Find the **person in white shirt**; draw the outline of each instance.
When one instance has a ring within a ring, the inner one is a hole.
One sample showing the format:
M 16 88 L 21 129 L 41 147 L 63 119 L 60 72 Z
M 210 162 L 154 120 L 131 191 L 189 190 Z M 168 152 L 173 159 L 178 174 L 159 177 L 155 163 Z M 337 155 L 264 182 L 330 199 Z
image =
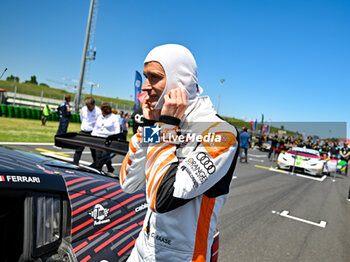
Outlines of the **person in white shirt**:
M 95 101 L 93 97 L 87 97 L 84 101 L 85 106 L 82 109 L 80 115 L 81 125 L 81 129 L 80 134 L 89 135 L 91 135 L 98 117 L 102 114 L 100 108 L 96 107 L 95 105 Z M 80 147 L 75 151 L 73 163 L 77 165 L 79 165 L 79 163 L 84 147 Z M 96 150 L 90 148 L 91 154 L 94 163 L 96 160 Z
M 93 136 L 103 137 L 106 138 L 106 137 L 120 133 L 120 126 L 119 121 L 116 115 L 112 113 L 111 104 L 105 103 L 100 106 L 102 113 L 98 118 L 91 134 Z M 94 166 L 99 169 L 101 169 L 106 162 L 108 172 L 113 172 L 114 170 L 109 156 L 110 154 L 103 151 L 97 150 L 96 153 L 96 163 Z M 103 160 L 108 159 L 107 162 Z

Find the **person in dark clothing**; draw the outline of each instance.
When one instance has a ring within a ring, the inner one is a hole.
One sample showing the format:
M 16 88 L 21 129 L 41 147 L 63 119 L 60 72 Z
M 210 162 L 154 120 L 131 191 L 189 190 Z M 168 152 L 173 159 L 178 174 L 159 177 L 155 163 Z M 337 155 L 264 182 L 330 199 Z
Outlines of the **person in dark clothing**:
M 331 145 L 330 154 L 331 159 L 338 159 L 339 153 L 340 153 L 340 149 L 337 141 L 334 141 L 332 147 Z
M 340 158 L 340 159 L 346 161 L 347 163 L 347 165 L 345 171 L 345 172 L 346 177 L 348 174 L 348 170 L 350 162 L 350 151 L 348 147 L 347 143 L 344 143 L 344 145 L 340 151 L 339 150 Z M 349 192 L 349 197 L 350 195 L 350 190 Z
M 285 141 L 285 136 L 283 133 L 282 136 L 277 139 L 277 150 L 275 150 L 274 155 L 274 159 L 278 159 L 278 157 L 281 151 L 286 149 L 284 149 Z
M 331 148 L 329 144 L 328 145 L 328 140 L 324 140 L 326 141 L 321 145 L 320 150 L 321 155 L 323 158 L 327 158 L 328 156 L 329 151 L 330 153 Z
M 270 161 L 274 160 L 270 157 L 272 157 L 272 153 L 277 149 L 278 137 L 278 133 L 276 132 L 274 136 L 271 137 L 271 145 L 270 150 L 268 156 L 268 157 L 270 160 Z
M 244 162 L 242 160 L 243 157 L 242 156 L 244 150 L 245 159 L 245 162 L 248 163 L 248 150 L 251 136 L 250 135 L 247 131 L 247 128 L 243 126 L 242 131 L 239 136 L 240 136 L 240 152 L 239 150 L 240 158 L 240 162 Z
M 142 112 L 142 108 L 139 108 L 134 111 L 130 118 L 132 123 L 133 133 L 134 134 L 138 133 L 137 132 L 138 127 L 144 123 L 143 113 Z
M 308 139 L 305 143 L 306 148 L 310 149 L 314 148 L 313 147 L 312 137 L 310 136 L 308 136 Z
M 293 147 L 293 142 L 291 137 L 289 136 L 288 136 L 285 141 L 284 146 L 284 150 L 287 151 Z
M 313 143 L 313 147 L 311 147 L 315 150 L 320 151 L 320 140 L 318 139 Z
M 57 108 L 59 117 L 59 126 L 56 135 L 65 134 L 67 131 L 69 123 L 69 121 L 71 117 L 71 108 L 69 103 L 71 100 L 71 99 L 70 95 L 65 95 L 65 101 L 61 103 L 59 107 Z
M 347 165 L 345 170 L 345 174 L 347 177 L 348 173 L 348 170 L 350 162 L 350 151 L 348 146 L 346 142 L 345 142 L 343 147 L 342 148 L 339 153 L 340 154 L 341 160 L 343 160 L 347 162 Z M 350 202 L 350 186 L 349 189 L 347 200 L 348 201 Z
M 304 141 L 303 136 L 300 136 L 299 139 L 295 140 L 294 143 L 295 143 L 297 147 L 304 147 Z

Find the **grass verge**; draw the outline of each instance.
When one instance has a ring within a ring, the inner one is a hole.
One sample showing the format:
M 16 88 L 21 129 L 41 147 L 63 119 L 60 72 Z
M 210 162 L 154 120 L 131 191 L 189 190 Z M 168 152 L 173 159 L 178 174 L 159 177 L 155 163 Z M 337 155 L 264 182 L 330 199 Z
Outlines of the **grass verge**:
M 47 121 L 46 126 L 42 126 L 41 120 L 22 119 L 14 118 L 0 117 L 0 142 L 54 142 L 54 137 L 56 133 L 58 128 L 59 122 L 55 122 Z M 70 123 L 68 127 L 68 132 L 80 132 L 80 123 Z
M 42 126 L 41 120 L 22 119 L 16 118 L 0 117 L 0 142 L 45 142 L 54 143 L 54 137 L 56 133 L 58 128 L 59 122 L 47 121 L 46 126 Z M 68 127 L 68 132 L 80 132 L 80 123 L 70 123 Z M 133 129 L 129 128 L 128 136 L 128 140 L 132 137 L 132 130 Z

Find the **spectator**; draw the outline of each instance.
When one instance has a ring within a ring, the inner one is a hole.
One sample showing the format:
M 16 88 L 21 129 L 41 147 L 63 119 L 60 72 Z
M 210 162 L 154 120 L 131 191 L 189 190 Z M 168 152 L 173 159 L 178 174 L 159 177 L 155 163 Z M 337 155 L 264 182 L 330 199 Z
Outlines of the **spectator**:
M 70 95 L 65 95 L 65 101 L 61 103 L 59 107 L 57 109 L 59 117 L 59 126 L 56 135 L 65 134 L 67 131 L 69 123 L 69 121 L 71 117 L 71 108 L 69 103 L 71 100 L 71 99 Z
M 120 125 L 116 115 L 113 114 L 111 107 L 107 102 L 101 105 L 102 116 L 101 114 L 98 118 L 91 134 L 93 136 L 103 137 L 106 138 L 106 137 L 120 133 Z M 108 165 L 107 166 L 108 172 L 113 172 L 114 168 L 112 167 L 112 163 L 110 159 L 110 153 L 98 150 L 96 150 L 96 162 L 93 166 L 99 169 L 102 169 L 104 164 Z
M 124 140 L 127 140 L 127 136 L 129 125 L 129 113 L 126 113 L 123 119 L 121 127 L 121 130 L 123 134 L 124 138 Z
M 91 135 L 98 117 L 102 114 L 100 108 L 96 107 L 95 105 L 95 101 L 93 97 L 87 97 L 84 101 L 85 106 L 82 109 L 80 114 L 81 128 L 80 134 L 89 135 Z M 79 165 L 79 163 L 84 147 L 79 147 L 75 152 L 74 157 L 74 161 L 73 159 L 74 164 Z M 96 150 L 91 148 L 90 147 L 91 155 L 94 163 L 95 161 L 96 163 Z
M 124 119 L 124 111 L 120 111 L 119 116 L 119 117 L 120 130 L 122 130 L 122 127 Z
M 46 104 L 44 107 L 42 114 L 41 121 L 42 119 L 42 125 L 44 125 L 45 127 L 47 119 L 50 117 L 51 113 L 51 111 L 48 105 Z

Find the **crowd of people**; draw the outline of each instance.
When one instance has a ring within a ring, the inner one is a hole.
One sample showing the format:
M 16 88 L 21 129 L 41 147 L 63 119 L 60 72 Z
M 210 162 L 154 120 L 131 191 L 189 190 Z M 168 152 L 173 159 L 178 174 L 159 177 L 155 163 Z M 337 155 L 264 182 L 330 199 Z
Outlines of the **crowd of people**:
M 343 160 L 350 164 L 350 150 L 349 145 L 345 142 L 341 144 L 337 141 L 330 141 L 327 139 L 323 140 L 317 139 L 313 139 L 310 135 L 305 140 L 303 136 L 298 137 L 286 136 L 284 133 L 280 134 L 277 132 L 269 136 L 267 134 L 263 134 L 260 138 L 258 144 L 261 149 L 266 142 L 270 141 L 271 146 L 269 150 L 268 158 L 271 160 L 276 160 L 278 156 L 281 151 L 287 151 L 294 147 L 299 147 L 303 148 L 312 149 L 320 152 L 320 156 L 324 158 L 339 159 Z M 347 175 L 347 168 L 346 173 Z

